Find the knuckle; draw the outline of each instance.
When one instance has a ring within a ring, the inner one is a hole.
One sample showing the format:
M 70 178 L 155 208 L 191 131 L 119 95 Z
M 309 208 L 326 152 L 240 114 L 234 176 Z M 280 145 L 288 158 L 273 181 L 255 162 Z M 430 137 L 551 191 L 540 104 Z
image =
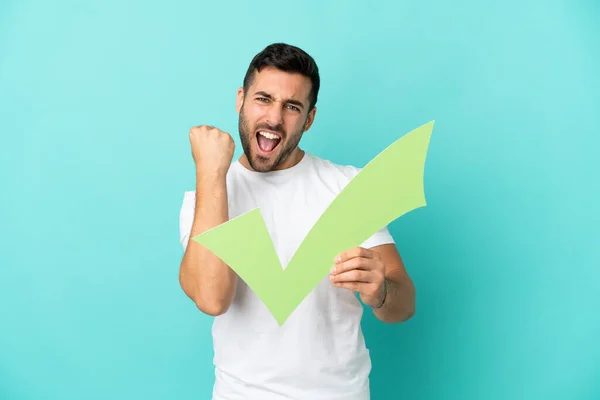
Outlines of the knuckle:
M 206 129 L 204 125 L 197 125 L 199 126 L 194 126 L 190 129 L 190 133 L 193 134 L 200 134 L 206 130 Z

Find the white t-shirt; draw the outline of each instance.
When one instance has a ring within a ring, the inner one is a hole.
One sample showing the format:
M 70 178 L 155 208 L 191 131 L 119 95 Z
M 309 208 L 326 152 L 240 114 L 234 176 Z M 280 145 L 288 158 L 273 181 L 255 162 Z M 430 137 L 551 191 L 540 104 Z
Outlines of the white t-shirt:
M 350 290 L 334 287 L 326 277 L 300 304 L 281 327 L 277 323 L 264 304 L 240 278 L 235 297 L 227 312 L 214 318 L 212 330 L 214 349 L 215 381 L 212 400 L 368 400 L 371 363 L 360 326 L 363 308 L 356 294 Z M 282 266 L 286 266 L 308 232 L 341 190 L 360 171 L 356 167 L 339 165 L 305 152 L 304 156 L 298 164 L 288 169 L 263 173 L 248 170 L 236 160 L 232 164 L 227 176 L 229 217 L 234 218 L 259 206 Z M 187 191 L 184 195 L 180 216 L 180 240 L 185 250 L 188 243 L 195 209 L 195 191 Z M 385 226 L 361 245 L 368 248 L 378 245 L 395 242 Z

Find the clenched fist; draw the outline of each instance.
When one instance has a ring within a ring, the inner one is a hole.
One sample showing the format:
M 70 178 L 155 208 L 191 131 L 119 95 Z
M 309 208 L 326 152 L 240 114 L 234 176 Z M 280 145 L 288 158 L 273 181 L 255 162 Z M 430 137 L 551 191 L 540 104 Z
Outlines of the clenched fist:
M 233 138 L 229 134 L 211 126 L 202 125 L 190 128 L 190 142 L 194 161 L 198 170 L 205 174 L 226 174 L 230 166 L 233 156 L 235 148 L 235 144 Z

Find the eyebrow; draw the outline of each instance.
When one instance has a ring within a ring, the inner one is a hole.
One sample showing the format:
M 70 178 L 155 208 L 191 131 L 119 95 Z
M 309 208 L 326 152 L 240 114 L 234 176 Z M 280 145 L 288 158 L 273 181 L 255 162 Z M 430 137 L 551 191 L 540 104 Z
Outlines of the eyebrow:
M 296 105 L 302 108 L 304 108 L 304 104 L 301 102 L 297 100 L 291 99 L 286 99 L 284 102 L 291 104 Z M 256 94 L 254 95 L 259 95 L 269 99 L 272 100 L 273 100 L 273 96 L 263 91 L 258 91 L 254 93 Z

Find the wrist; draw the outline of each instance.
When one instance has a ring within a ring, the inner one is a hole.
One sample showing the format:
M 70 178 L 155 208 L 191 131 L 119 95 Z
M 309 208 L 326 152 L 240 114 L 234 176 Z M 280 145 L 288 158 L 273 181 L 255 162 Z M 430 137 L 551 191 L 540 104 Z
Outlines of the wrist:
M 216 169 L 217 170 L 212 170 L 200 167 L 196 167 L 196 178 L 197 182 L 202 183 L 206 182 L 210 183 L 222 181 L 226 179 L 227 171 L 223 171 Z
M 388 279 L 384 278 L 383 283 L 383 294 L 382 294 L 380 302 L 372 307 L 372 308 L 377 309 L 382 308 L 385 303 L 387 296 L 387 280 Z

